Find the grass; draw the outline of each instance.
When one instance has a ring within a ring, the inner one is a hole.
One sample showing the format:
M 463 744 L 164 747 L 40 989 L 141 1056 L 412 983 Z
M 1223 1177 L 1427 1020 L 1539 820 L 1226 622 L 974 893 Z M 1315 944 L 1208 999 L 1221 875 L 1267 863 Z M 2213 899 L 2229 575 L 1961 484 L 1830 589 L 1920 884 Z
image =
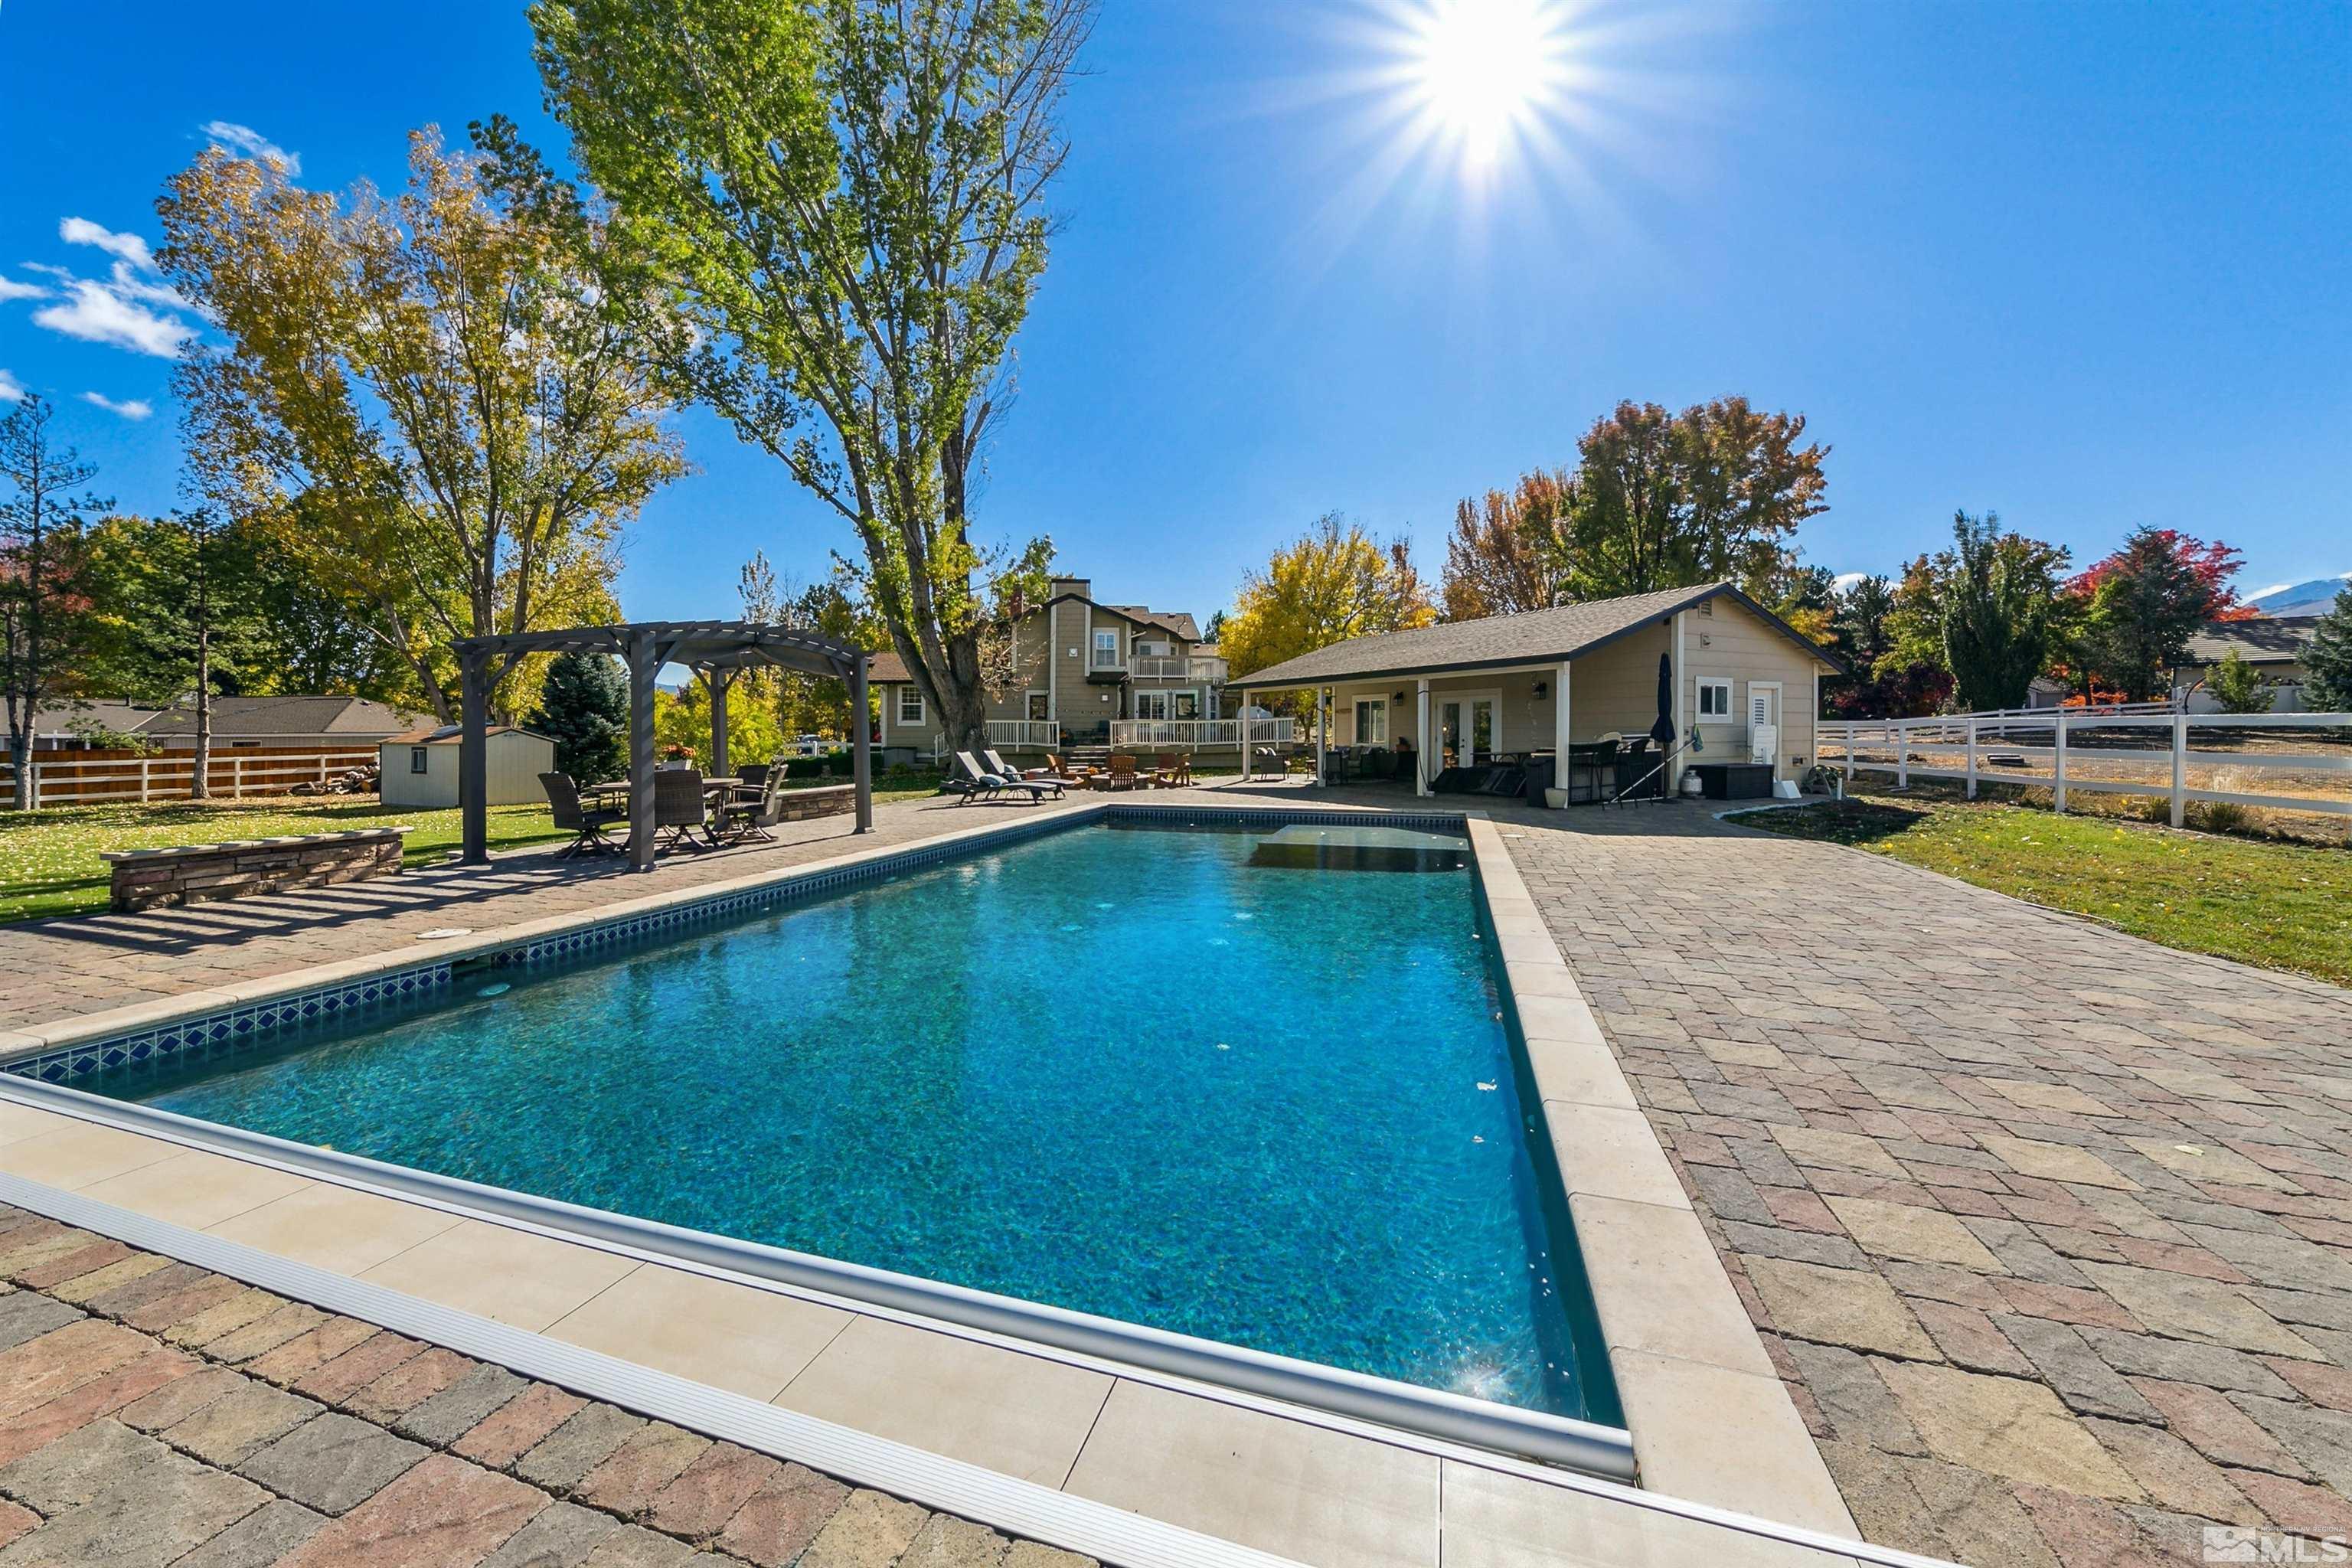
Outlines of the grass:
M 460 847 L 462 825 L 458 810 L 386 809 L 371 798 L 322 797 L 56 808 L 29 814 L 0 813 L 0 921 L 87 912 L 104 909 L 109 901 L 109 868 L 100 852 L 402 825 L 412 828 L 404 841 L 404 863 L 411 867 L 438 862 Z M 545 806 L 493 806 L 488 812 L 488 844 L 493 852 L 564 838 Z M 876 803 L 930 797 L 938 790 L 935 779 L 900 773 L 877 779 Z
M 1916 792 L 1906 795 L 1870 794 L 1805 808 L 1759 812 L 1739 820 L 1773 832 L 1850 845 L 2032 901 L 2095 917 L 2133 934 L 2175 948 L 2352 985 L 2352 851 L 2305 845 L 2254 841 L 2101 817 L 2084 818 L 2006 804 L 1978 803 Z
M 458 810 L 385 809 L 372 798 L 317 799 L 80 806 L 0 815 L 0 921 L 80 912 L 105 908 L 109 898 L 109 870 L 100 852 L 402 825 L 412 827 L 404 842 L 404 864 L 415 866 L 438 861 L 459 847 L 462 826 Z M 544 806 L 496 806 L 488 814 L 489 847 L 495 851 L 562 837 Z

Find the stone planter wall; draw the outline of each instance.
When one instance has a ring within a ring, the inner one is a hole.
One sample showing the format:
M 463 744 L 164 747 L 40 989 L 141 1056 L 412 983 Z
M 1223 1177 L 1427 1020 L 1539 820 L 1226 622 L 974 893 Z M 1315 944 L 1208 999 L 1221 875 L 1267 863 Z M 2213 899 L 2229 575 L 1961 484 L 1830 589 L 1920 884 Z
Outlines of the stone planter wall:
M 154 907 L 226 899 L 284 889 L 354 881 L 398 872 L 402 860 L 405 826 L 320 834 L 101 854 L 110 864 L 112 909 L 128 912 Z
M 832 815 L 847 814 L 855 809 L 856 787 L 854 784 L 784 790 L 779 794 L 780 821 L 795 821 Z

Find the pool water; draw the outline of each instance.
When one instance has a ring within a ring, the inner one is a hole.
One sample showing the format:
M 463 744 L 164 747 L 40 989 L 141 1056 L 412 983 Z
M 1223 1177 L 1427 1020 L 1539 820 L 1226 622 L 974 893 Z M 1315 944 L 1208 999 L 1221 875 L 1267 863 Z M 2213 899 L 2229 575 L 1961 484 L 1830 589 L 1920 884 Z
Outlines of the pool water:
M 568 970 L 460 978 L 458 999 L 404 1016 L 362 1021 L 266 1053 L 98 1088 L 183 1114 L 498 1186 L 1078 1310 L 1565 1415 L 1619 1420 L 1566 1222 L 1538 1170 L 1478 920 L 1466 841 L 1449 836 L 1295 826 L 1277 831 L 1155 826 L 1084 826 Z

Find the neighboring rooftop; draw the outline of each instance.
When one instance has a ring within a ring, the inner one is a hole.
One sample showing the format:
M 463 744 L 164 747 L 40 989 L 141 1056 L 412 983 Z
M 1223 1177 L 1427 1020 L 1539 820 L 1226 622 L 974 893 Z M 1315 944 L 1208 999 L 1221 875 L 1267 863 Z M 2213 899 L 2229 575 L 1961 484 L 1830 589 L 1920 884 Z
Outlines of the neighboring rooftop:
M 348 696 L 290 694 L 252 697 L 215 696 L 211 704 L 211 729 L 215 740 L 268 740 L 331 736 L 359 740 L 378 739 L 402 731 L 415 723 L 415 717 L 375 700 Z M 41 735 L 68 735 L 100 727 L 160 742 L 193 740 L 196 720 L 194 707 L 186 701 L 163 708 L 105 700 L 45 704 L 35 727 Z
M 2189 640 L 2183 664 L 2209 664 L 2221 661 L 2233 647 L 2244 661 L 2254 664 L 2287 664 L 2298 661 L 2312 640 L 2321 616 L 2309 615 L 2265 617 L 2211 623 Z

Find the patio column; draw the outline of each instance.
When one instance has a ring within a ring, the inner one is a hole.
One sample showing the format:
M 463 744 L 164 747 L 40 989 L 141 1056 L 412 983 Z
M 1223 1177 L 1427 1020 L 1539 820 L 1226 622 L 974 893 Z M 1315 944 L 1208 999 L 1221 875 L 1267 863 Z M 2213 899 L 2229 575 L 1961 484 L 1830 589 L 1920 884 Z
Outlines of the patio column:
M 719 668 L 708 670 L 705 678 L 709 689 L 711 701 L 711 776 L 730 776 L 729 697 L 733 673 L 731 669 Z
M 862 654 L 852 661 L 848 675 L 853 737 L 853 773 L 856 818 L 855 834 L 870 833 L 873 829 L 871 756 L 872 717 L 869 710 L 867 658 Z
M 626 650 L 630 684 L 629 768 L 629 854 L 634 868 L 650 871 L 655 863 L 654 793 L 654 719 L 656 679 L 659 666 L 651 633 L 638 629 L 628 636 Z
M 1315 712 L 1315 784 L 1321 786 L 1326 779 L 1326 733 L 1331 689 L 1327 687 L 1316 687 L 1314 690 Z
M 1427 797 L 1433 794 L 1429 773 L 1430 715 L 1431 711 L 1429 683 L 1426 676 L 1417 679 L 1417 710 L 1415 748 L 1415 788 L 1417 796 Z
M 461 653 L 461 744 L 458 772 L 458 790 L 462 821 L 462 863 L 475 865 L 487 864 L 487 710 L 488 686 L 485 655 L 478 651 Z
M 1555 720 L 1556 784 L 1562 791 L 1561 808 L 1565 809 L 1570 803 L 1570 799 L 1572 790 L 1570 764 L 1572 731 L 1571 715 L 1571 660 L 1562 659 L 1558 669 Z M 1600 786 L 1596 779 L 1596 795 Z
M 1246 784 L 1252 779 L 1252 768 L 1250 752 L 1248 711 L 1250 693 L 1244 692 L 1237 708 L 1235 716 L 1237 742 L 1240 757 L 1240 782 Z

